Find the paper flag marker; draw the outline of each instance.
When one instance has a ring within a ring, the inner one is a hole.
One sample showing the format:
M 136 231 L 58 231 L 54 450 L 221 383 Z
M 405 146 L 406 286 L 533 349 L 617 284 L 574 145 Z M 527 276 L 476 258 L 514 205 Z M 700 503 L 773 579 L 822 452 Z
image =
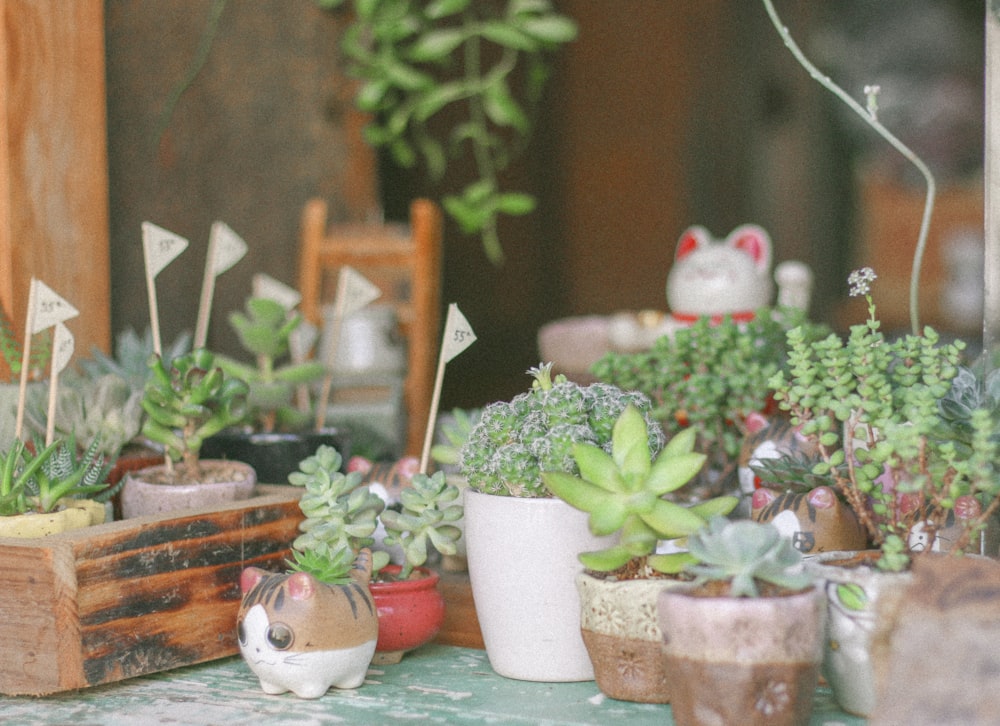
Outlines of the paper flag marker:
M 297 290 L 274 278 L 264 273 L 256 273 L 253 277 L 252 282 L 253 296 L 255 297 L 271 299 L 281 304 L 285 309 L 290 311 L 300 304 L 302 296 Z
M 152 278 L 157 275 L 188 247 L 187 239 L 145 220 L 142 224 L 142 231 L 145 261 L 147 276 Z
M 203 348 L 206 343 L 216 277 L 229 269 L 245 256 L 248 248 L 246 242 L 224 222 L 216 221 L 211 228 L 205 266 L 194 339 L 194 348 Z
M 31 333 L 35 334 L 64 321 L 79 315 L 79 311 L 43 282 L 33 278 L 31 282 L 33 302 L 32 319 L 30 327 Z

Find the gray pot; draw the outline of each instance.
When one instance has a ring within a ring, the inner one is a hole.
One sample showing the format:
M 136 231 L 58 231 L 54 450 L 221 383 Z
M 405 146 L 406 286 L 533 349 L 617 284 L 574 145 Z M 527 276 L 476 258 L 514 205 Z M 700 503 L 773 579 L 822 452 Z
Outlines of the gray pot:
M 913 576 L 907 572 L 894 573 L 878 570 L 873 563 L 879 551 L 860 552 L 833 552 L 823 553 L 806 559 L 806 568 L 815 575 L 827 598 L 828 612 L 823 663 L 823 673 L 838 704 L 847 712 L 864 717 L 870 716 L 875 706 L 876 690 L 871 655 L 872 637 L 876 627 L 876 608 L 880 602 L 901 597 Z

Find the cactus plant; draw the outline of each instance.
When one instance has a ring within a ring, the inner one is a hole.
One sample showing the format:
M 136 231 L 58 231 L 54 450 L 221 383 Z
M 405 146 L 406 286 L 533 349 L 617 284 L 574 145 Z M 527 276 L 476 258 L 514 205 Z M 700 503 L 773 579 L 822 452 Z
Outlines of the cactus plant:
M 618 417 L 629 403 L 634 404 L 648 424 L 648 443 L 651 451 L 659 452 L 664 440 L 662 429 L 654 423 L 650 413 L 652 404 L 644 394 L 604 383 L 596 383 L 586 386 L 568 380 L 562 375 L 552 376 L 551 362 L 527 371 L 533 376 L 532 389 L 516 396 L 510 402 L 495 402 L 485 407 L 460 452 L 460 466 L 473 490 L 491 494 L 525 497 L 551 497 L 542 480 L 541 471 L 562 471 L 572 474 L 580 472 L 573 456 L 576 443 L 590 443 L 610 452 L 613 426 Z
M 655 554 L 659 541 L 682 538 L 704 527 L 708 516 L 728 514 L 735 508 L 739 498 L 729 496 L 714 498 L 687 508 L 662 497 L 687 484 L 704 465 L 706 457 L 693 451 L 696 431 L 687 428 L 671 439 L 654 460 L 650 451 L 647 422 L 633 405 L 628 405 L 617 419 L 613 429 L 611 455 L 593 444 L 579 443 L 574 448 L 574 456 L 581 473 L 580 477 L 557 471 L 541 473 L 544 483 L 551 491 L 574 507 L 589 513 L 589 525 L 593 534 L 602 536 L 620 533 L 618 542 L 605 550 L 582 553 L 579 558 L 588 569 L 606 572 L 628 567 L 629 572 L 641 577 L 647 574 L 647 568 L 662 573 L 677 573 L 691 558 L 685 553 Z

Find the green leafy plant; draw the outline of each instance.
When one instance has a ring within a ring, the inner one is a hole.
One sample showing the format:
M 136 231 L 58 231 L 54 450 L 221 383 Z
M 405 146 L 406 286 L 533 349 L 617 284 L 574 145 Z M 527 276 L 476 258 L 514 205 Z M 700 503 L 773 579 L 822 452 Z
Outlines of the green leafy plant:
M 890 342 L 883 334 L 869 290 L 876 273 L 866 267 L 850 275 L 851 295 L 863 295 L 868 303 L 868 320 L 852 326 L 846 340 L 834 335 L 815 341 L 806 340 L 799 329 L 788 331 L 789 366 L 771 379 L 780 408 L 789 411 L 802 434 L 816 441 L 820 458 L 812 473 L 829 478 L 867 530 L 873 543 L 883 549 L 882 568 L 899 569 L 907 565 L 912 529 L 919 524 L 926 539 L 923 549 L 934 547 L 938 533 L 954 518 L 963 531 L 951 544 L 937 542 L 942 550 L 961 552 L 1000 507 L 1000 484 L 994 472 L 1000 444 L 990 408 L 970 408 L 965 418 L 968 425 L 962 448 L 953 434 L 954 426 L 942 413 L 959 369 L 963 343 L 942 343 L 937 333 L 927 326 L 921 335 L 908 334 Z
M 115 459 L 124 447 L 138 435 L 142 427 L 144 414 L 141 404 L 142 391 L 132 389 L 124 378 L 113 372 L 94 378 L 67 370 L 61 376 L 53 419 L 53 431 L 57 437 L 65 439 L 73 437 L 83 449 L 95 444 L 105 458 Z M 49 394 L 47 390 L 33 389 L 28 391 L 24 411 L 26 424 L 36 433 L 43 434 L 47 430 Z
M 18 334 L 10 318 L 0 305 L 0 380 L 10 383 L 19 383 L 23 364 L 23 340 Z M 51 329 L 46 329 L 32 336 L 28 365 L 28 380 L 42 380 L 47 377 L 52 351 L 52 336 Z
M 106 483 L 112 465 L 99 451 L 95 441 L 81 454 L 74 439 L 64 440 L 57 439 L 47 446 L 36 440 L 31 447 L 17 439 L 8 451 L 0 455 L 0 515 L 4 516 L 32 511 L 53 512 L 64 498 L 90 497 L 98 501 L 107 501 L 117 490 Z
M 249 387 L 243 380 L 227 376 L 216 363 L 214 354 L 205 349 L 196 349 L 190 353 L 174 358 L 168 370 L 161 358 L 154 354 L 148 360 L 151 375 L 145 385 L 142 406 L 147 415 L 142 431 L 150 440 L 163 446 L 166 454 L 172 462 L 182 461 L 187 473 L 196 475 L 199 470 L 199 454 L 204 439 L 239 421 L 246 415 Z
M 648 432 L 650 449 L 658 453 L 664 440 L 662 428 L 654 424 L 651 414 L 652 404 L 644 394 L 605 383 L 596 383 L 585 386 L 551 374 L 552 363 L 528 370 L 533 377 L 532 388 L 507 402 L 494 402 L 485 407 L 460 452 L 460 466 L 472 490 L 498 495 L 528 497 L 551 497 L 541 478 L 542 471 L 562 471 L 577 475 L 578 470 L 574 455 L 574 446 L 579 443 L 590 443 L 610 452 L 612 441 L 612 430 L 618 417 L 630 402 L 636 406 L 649 424 Z
M 460 490 L 447 482 L 444 472 L 440 471 L 430 476 L 420 473 L 413 475 L 411 486 L 401 490 L 401 510 L 387 509 L 380 515 L 387 534 L 383 542 L 388 546 L 398 545 L 402 548 L 405 560 L 398 579 L 407 579 L 416 567 L 422 566 L 427 560 L 429 542 L 443 555 L 457 555 L 457 541 L 463 532 L 454 524 L 463 516 L 463 507 L 459 504 Z
M 132 328 L 127 328 L 116 335 L 113 354 L 107 355 L 97 347 L 92 348 L 90 359 L 79 359 L 78 364 L 83 373 L 91 379 L 97 379 L 109 374 L 115 374 L 127 382 L 131 390 L 142 393 L 151 372 L 148 363 L 150 357 L 154 352 L 154 342 L 151 328 L 147 327 L 141 336 Z M 190 352 L 191 336 L 188 332 L 182 332 L 168 345 L 160 353 L 166 367 L 175 358 Z
M 670 437 L 689 427 L 695 431 L 695 450 L 708 456 L 707 463 L 696 486 L 702 496 L 712 496 L 729 492 L 735 488 L 736 463 L 744 436 L 743 422 L 749 413 L 766 410 L 769 400 L 768 380 L 786 363 L 785 331 L 791 327 L 801 326 L 803 338 L 812 339 L 828 331 L 824 326 L 809 323 L 801 311 L 789 308 L 758 310 L 751 321 L 738 323 L 728 315 L 715 324 L 706 316 L 687 327 L 658 339 L 648 351 L 633 353 L 608 353 L 595 363 L 590 371 L 600 380 L 630 390 L 640 391 L 654 402 L 653 414 Z
M 446 467 L 458 467 L 462 448 L 482 412 L 478 409 L 471 409 L 467 410 L 456 408 L 451 411 L 451 419 L 440 424 L 440 430 L 444 440 L 433 445 L 430 451 L 431 458 L 440 465 Z
M 290 315 L 278 301 L 263 297 L 250 297 L 245 304 L 245 311 L 235 311 L 230 314 L 229 321 L 245 350 L 256 357 L 256 365 L 249 365 L 224 356 L 218 356 L 218 364 L 230 375 L 246 381 L 250 387 L 248 419 L 254 422 L 256 428 L 263 431 L 303 429 L 309 419 L 309 412 L 300 410 L 292 403 L 297 388 L 322 379 L 326 372 L 325 366 L 317 361 L 278 364 L 289 355 L 291 335 L 303 323 L 303 317 L 297 313 Z
M 532 111 L 548 76 L 547 55 L 576 37 L 576 24 L 553 10 L 551 0 L 507 0 L 495 4 L 466 0 L 352 0 L 354 19 L 345 35 L 342 48 L 353 64 L 351 69 L 361 82 L 355 101 L 360 110 L 373 114 L 373 120 L 365 130 L 365 139 L 374 146 L 387 148 L 398 165 L 411 168 L 421 160 L 432 178 L 440 181 L 452 156 L 467 153 L 474 161 L 477 177 L 459 193 L 444 197 L 443 205 L 465 233 L 481 235 L 485 253 L 494 264 L 504 259 L 497 228 L 500 215 L 525 215 L 534 209 L 535 199 L 530 194 L 502 190 L 500 174 L 530 137 L 532 129 Z M 345 0 L 316 0 L 323 8 L 341 7 Z M 439 135 L 434 127 L 443 120 L 448 126 L 445 135 Z
M 289 484 L 306 487 L 299 505 L 306 519 L 300 524 L 301 535 L 293 542 L 293 559 L 288 563 L 292 569 L 310 572 L 323 582 L 349 582 L 349 573 L 358 552 L 364 548 L 372 548 L 375 542 L 374 536 L 381 520 L 387 533 L 384 542 L 387 546 L 401 545 L 405 559 L 398 579 L 409 578 L 414 569 L 426 563 L 428 541 L 444 554 L 455 554 L 455 542 L 462 532 L 453 524 L 462 516 L 462 507 L 458 504 L 459 490 L 446 482 L 442 471 L 430 477 L 419 473 L 413 477 L 411 488 L 403 489 L 401 510 L 386 509 L 385 502 L 362 481 L 362 474 L 357 471 L 346 474 L 340 471 L 342 458 L 335 448 L 324 445 L 300 463 L 298 471 L 289 475 Z M 373 550 L 373 573 L 382 570 L 389 562 L 389 554 L 382 550 Z
M 688 428 L 672 438 L 654 460 L 649 446 L 648 423 L 631 403 L 623 411 L 613 427 L 611 454 L 592 444 L 575 444 L 574 454 L 580 473 L 579 477 L 557 471 L 541 473 L 544 483 L 552 492 L 575 508 L 588 513 L 591 532 L 598 536 L 620 534 L 617 543 L 604 550 L 579 554 L 580 560 L 588 569 L 601 572 L 625 570 L 624 577 L 646 577 L 650 570 L 662 573 L 677 573 L 690 559 L 686 553 L 655 554 L 660 541 L 680 539 L 705 526 L 707 517 L 731 513 L 739 501 L 737 497 L 718 497 L 687 508 L 662 497 L 687 484 L 703 466 L 706 456 L 693 451 L 695 432 Z
M 802 555 L 773 525 L 744 520 L 731 521 L 721 517 L 712 517 L 706 527 L 691 534 L 687 541 L 688 551 L 694 562 L 686 566 L 686 571 L 694 576 L 696 586 L 712 581 L 729 583 L 729 595 L 733 597 L 759 597 L 763 583 L 790 591 L 800 591 L 812 585 L 812 577 L 801 567 Z

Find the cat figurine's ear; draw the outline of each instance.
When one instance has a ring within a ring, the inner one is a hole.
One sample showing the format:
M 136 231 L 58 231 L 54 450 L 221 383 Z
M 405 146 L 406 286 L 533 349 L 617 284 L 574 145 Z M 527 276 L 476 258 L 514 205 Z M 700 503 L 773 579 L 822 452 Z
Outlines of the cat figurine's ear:
M 696 250 L 711 243 L 711 235 L 705 227 L 700 225 L 693 225 L 686 229 L 679 238 L 675 251 L 675 260 L 679 260 L 686 257 Z
M 255 567 L 247 567 L 242 572 L 240 578 L 240 586 L 241 592 L 245 594 L 251 591 L 263 577 L 269 574 L 263 569 Z
M 307 600 L 313 597 L 316 593 L 318 586 L 318 580 L 312 575 L 306 572 L 296 572 L 289 576 L 287 583 L 288 593 L 293 600 Z
M 766 231 L 759 226 L 751 224 L 745 224 L 733 230 L 726 239 L 726 245 L 741 250 L 750 256 L 757 270 L 766 274 L 770 268 L 772 254 L 770 237 Z

